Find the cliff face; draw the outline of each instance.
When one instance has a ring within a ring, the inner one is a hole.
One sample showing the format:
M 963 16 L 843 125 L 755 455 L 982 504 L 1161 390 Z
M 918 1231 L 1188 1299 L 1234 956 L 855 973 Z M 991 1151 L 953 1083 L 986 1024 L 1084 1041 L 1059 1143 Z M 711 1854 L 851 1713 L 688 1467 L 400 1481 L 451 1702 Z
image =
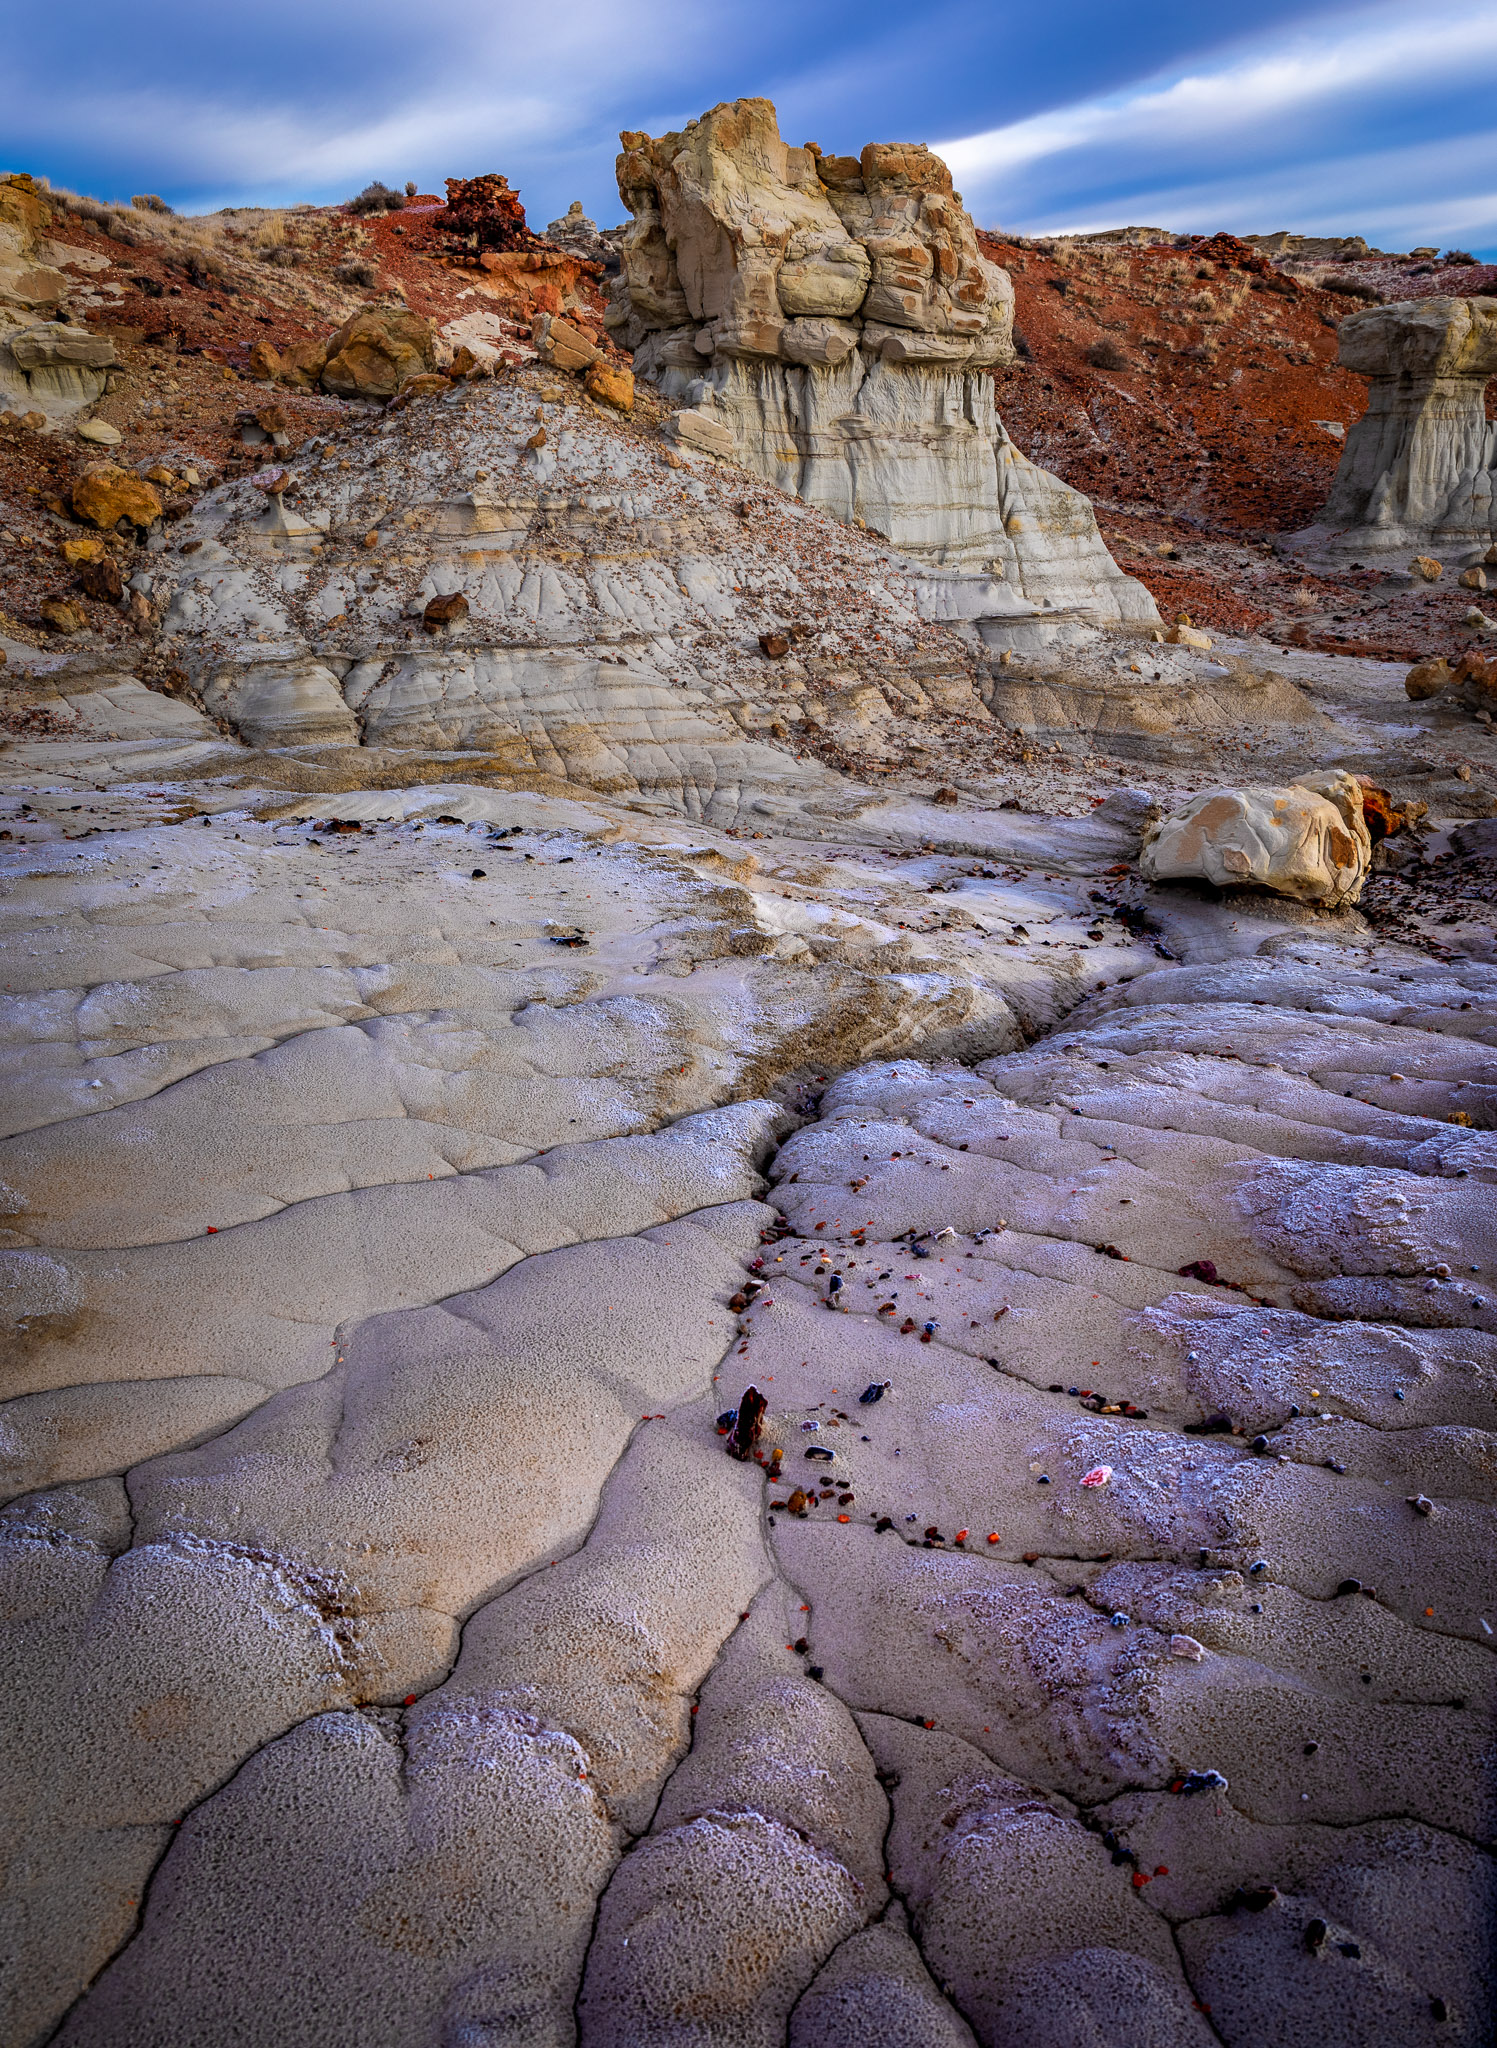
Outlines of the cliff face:
M 1497 368 L 1497 299 L 1444 297 L 1373 308 L 1341 324 L 1340 362 L 1369 379 L 1368 410 L 1353 427 L 1323 514 L 1306 539 L 1323 535 L 1328 546 L 1340 552 L 1402 552 L 1418 546 L 1473 555 L 1497 538 L 1497 430 L 1485 415 L 1485 387 Z
M 766 99 L 726 104 L 662 139 L 626 132 L 618 162 L 619 190 L 633 217 L 607 321 L 616 338 L 635 352 L 635 371 L 687 406 L 682 436 L 716 448 L 845 522 L 872 525 L 905 551 L 946 566 L 986 571 L 1005 587 L 988 598 L 993 610 L 1073 609 L 1101 619 L 1154 619 L 1153 601 L 1107 555 L 1088 501 L 1027 461 L 1003 431 L 988 370 L 1012 361 L 1013 283 L 983 253 L 945 165 L 922 145 L 869 145 L 858 159 L 785 145 Z

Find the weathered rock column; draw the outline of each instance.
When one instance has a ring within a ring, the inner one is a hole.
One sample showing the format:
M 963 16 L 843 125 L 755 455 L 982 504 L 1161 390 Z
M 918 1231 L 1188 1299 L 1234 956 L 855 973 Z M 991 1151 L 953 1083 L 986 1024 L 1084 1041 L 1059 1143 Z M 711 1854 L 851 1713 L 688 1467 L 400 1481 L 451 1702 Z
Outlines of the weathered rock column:
M 719 106 L 674 135 L 623 134 L 618 188 L 633 217 L 607 322 L 618 340 L 635 352 L 635 371 L 686 408 L 677 425 L 682 443 L 735 460 L 840 520 L 870 526 L 908 554 L 944 568 L 987 573 L 1004 614 L 1062 610 L 1098 620 L 1158 620 L 1149 592 L 1119 571 L 1101 540 L 1089 502 L 1014 450 L 998 417 L 990 369 L 1012 361 L 1013 284 L 1005 271 L 985 258 L 946 165 L 922 144 L 869 144 L 858 157 L 826 157 L 814 144 L 787 146 L 769 100 L 749 99 Z
M 1352 428 L 1325 508 L 1316 524 L 1293 541 L 1336 553 L 1385 554 L 1427 550 L 1459 555 L 1485 549 L 1497 536 L 1497 428 L 1485 418 L 1485 384 L 1497 370 L 1497 299 L 1445 297 L 1372 308 L 1349 317 L 1339 328 L 1340 363 L 1370 379 L 1367 413 Z

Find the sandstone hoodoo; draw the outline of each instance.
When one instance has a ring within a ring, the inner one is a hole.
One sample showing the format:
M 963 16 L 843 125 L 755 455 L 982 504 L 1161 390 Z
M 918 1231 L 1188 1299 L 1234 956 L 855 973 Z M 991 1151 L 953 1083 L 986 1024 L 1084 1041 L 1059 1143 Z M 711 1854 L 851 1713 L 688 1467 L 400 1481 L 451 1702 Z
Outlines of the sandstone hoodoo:
M 1484 403 L 1488 382 L 1497 372 L 1497 298 L 1435 298 L 1367 309 L 1340 323 L 1340 362 L 1368 379 L 1368 409 L 1350 430 L 1330 496 L 1315 526 L 1290 538 L 1289 546 L 1344 557 L 1416 556 L 1415 575 L 1428 559 L 1433 581 L 1446 561 L 1478 564 L 1497 539 L 1497 432 Z
M 715 443 L 688 426 L 685 438 L 737 460 L 837 518 L 867 523 L 913 557 L 1003 579 L 987 599 L 995 611 L 1051 607 L 1109 620 L 1157 618 L 1152 598 L 1111 561 L 1087 501 L 1026 459 L 1003 431 L 988 370 L 1012 360 L 1013 285 L 1005 270 L 985 259 L 945 164 L 924 145 L 870 144 L 857 159 L 785 144 L 767 99 L 727 103 L 664 138 L 626 132 L 617 168 L 620 193 L 632 216 L 608 318 L 609 330 L 635 354 L 635 371 L 719 431 Z

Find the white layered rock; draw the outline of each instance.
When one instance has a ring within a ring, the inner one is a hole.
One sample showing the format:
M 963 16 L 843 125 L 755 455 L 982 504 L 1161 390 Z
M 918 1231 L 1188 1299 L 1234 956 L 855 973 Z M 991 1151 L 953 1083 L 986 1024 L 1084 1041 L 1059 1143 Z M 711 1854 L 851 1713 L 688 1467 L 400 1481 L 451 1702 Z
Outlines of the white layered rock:
M 1339 361 L 1369 379 L 1367 411 L 1350 430 L 1327 504 L 1315 525 L 1290 538 L 1290 547 L 1350 557 L 1430 551 L 1448 558 L 1473 559 L 1497 538 L 1497 429 L 1486 415 L 1485 386 L 1497 369 L 1497 299 L 1444 297 L 1377 307 L 1352 315 L 1339 328 Z
M 843 521 L 870 525 L 917 558 L 1004 575 L 1021 608 L 1077 609 L 1102 620 L 1155 620 L 1154 601 L 1110 559 L 1087 500 L 1026 460 L 1003 431 L 987 370 L 1012 361 L 1013 283 L 983 255 L 945 164 L 922 145 L 870 144 L 856 160 L 785 145 L 768 100 L 748 99 L 717 107 L 677 135 L 624 134 L 618 169 L 620 191 L 633 216 L 608 324 L 636 354 L 636 370 L 696 413 L 706 407 L 731 437 L 735 459 Z

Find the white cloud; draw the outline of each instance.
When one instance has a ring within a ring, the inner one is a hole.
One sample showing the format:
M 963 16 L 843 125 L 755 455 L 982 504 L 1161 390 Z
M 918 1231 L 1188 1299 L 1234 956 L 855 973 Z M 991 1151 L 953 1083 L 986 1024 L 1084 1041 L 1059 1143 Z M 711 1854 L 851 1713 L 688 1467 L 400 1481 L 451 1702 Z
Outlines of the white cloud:
M 1475 240 L 1488 247 L 1497 242 L 1497 134 L 1343 156 L 1314 166 L 1273 166 L 1227 178 L 1141 183 L 1119 198 L 1058 206 L 1028 222 L 1031 233 L 1091 233 L 1129 221 L 1186 230 L 1269 232 L 1285 227 L 1307 234 L 1363 234 L 1376 245 L 1404 249 L 1411 244 Z
M 1274 205 L 1303 226 L 1328 203 L 1362 208 L 1365 185 L 1340 177 L 1313 125 L 1379 95 L 1397 103 L 1433 86 L 1445 93 L 1497 73 L 1497 11 L 1488 0 L 1436 0 L 1422 11 L 1380 6 L 1325 19 L 1288 36 L 1243 46 L 1214 66 L 1140 82 L 1131 88 L 939 145 L 969 199 L 990 204 L 1022 192 L 1029 213 L 1047 185 L 1107 190 L 1105 222 L 1145 218 L 1148 207 L 1177 223 L 1192 194 L 1210 198 L 1213 225 L 1224 224 L 1223 203 L 1236 213 L 1255 204 L 1249 191 L 1279 190 Z M 1208 163 L 1214 146 L 1252 159 L 1256 137 L 1262 161 L 1235 178 L 1180 186 L 1150 176 L 1150 162 L 1185 151 Z M 1458 171 L 1443 208 L 1468 219 L 1491 219 L 1486 202 L 1461 196 Z M 1399 210 L 1412 220 L 1428 202 L 1404 185 Z M 1355 159 L 1366 170 L 1395 162 L 1396 153 Z M 1347 199 L 1326 198 L 1344 186 Z
M 570 0 L 567 8 L 501 8 L 484 16 L 446 4 L 431 10 L 423 24 L 422 60 L 405 73 L 383 68 L 374 83 L 341 90 L 336 80 L 318 79 L 315 98 L 277 92 L 253 76 L 217 92 L 191 76 L 156 87 L 74 93 L 67 101 L 67 124 L 99 156 L 150 161 L 155 184 L 196 193 L 195 204 L 244 203 L 253 198 L 339 192 L 371 175 L 404 176 L 421 167 L 512 169 L 518 157 L 584 139 L 594 145 L 600 109 L 625 89 L 644 90 L 671 76 L 694 19 L 693 0 L 663 0 L 621 37 L 616 0 Z M 12 148 L 42 145 L 56 129 L 56 99 L 17 90 L 5 117 Z M 434 67 L 429 54 L 444 47 L 453 55 Z

